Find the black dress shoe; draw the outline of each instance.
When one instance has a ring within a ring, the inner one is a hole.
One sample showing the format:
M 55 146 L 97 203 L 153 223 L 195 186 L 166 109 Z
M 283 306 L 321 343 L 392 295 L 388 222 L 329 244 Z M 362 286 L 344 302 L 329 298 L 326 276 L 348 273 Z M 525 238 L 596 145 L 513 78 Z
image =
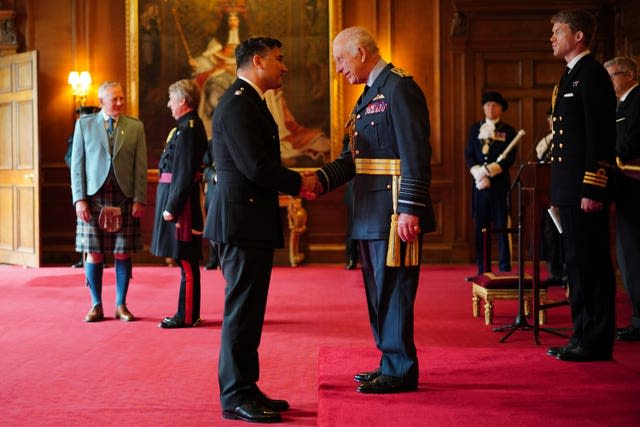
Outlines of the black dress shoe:
M 270 423 L 281 422 L 282 420 L 279 412 L 273 411 L 258 402 L 248 402 L 239 405 L 232 409 L 225 409 L 222 413 L 223 418 L 241 420 L 249 422 L 266 423 Z
M 417 381 L 410 381 L 400 377 L 381 374 L 371 381 L 362 383 L 357 387 L 357 391 L 364 393 L 380 394 L 385 393 L 394 393 L 406 391 L 412 391 L 417 389 Z
M 570 349 L 575 347 L 575 345 L 571 343 L 567 345 L 562 347 L 552 347 L 548 348 L 547 353 L 549 355 L 553 357 L 558 357 L 560 353 L 566 349 Z
M 381 375 L 381 371 L 379 367 L 378 369 L 371 371 L 361 372 L 354 375 L 354 380 L 357 382 L 362 383 L 369 382 Z
M 477 278 L 479 275 L 479 274 L 475 276 L 469 276 L 465 278 L 465 281 L 470 282 L 474 282 Z
M 580 362 L 605 361 L 611 360 L 612 357 L 610 353 L 603 353 L 588 351 L 583 348 L 579 346 L 574 346 L 570 347 L 568 346 L 560 352 L 557 357 L 558 359 L 563 361 Z
M 199 317 L 193 324 L 185 323 L 183 319 L 179 317 L 175 316 L 173 317 L 166 317 L 160 322 L 158 326 L 165 329 L 185 328 L 194 327 L 200 323 Z
M 350 270 L 352 270 L 356 268 L 357 266 L 357 261 L 352 259 L 348 260 L 345 266 L 345 269 Z
M 214 270 L 218 268 L 218 263 L 215 261 L 211 261 L 206 265 L 204 266 L 205 270 Z
M 623 341 L 640 341 L 640 328 L 636 328 L 630 325 L 629 327 L 616 330 L 616 339 Z
M 257 401 L 269 409 L 273 411 L 280 412 L 288 410 L 290 406 L 286 400 L 278 399 L 272 399 L 270 398 L 262 392 L 258 391 L 257 397 Z

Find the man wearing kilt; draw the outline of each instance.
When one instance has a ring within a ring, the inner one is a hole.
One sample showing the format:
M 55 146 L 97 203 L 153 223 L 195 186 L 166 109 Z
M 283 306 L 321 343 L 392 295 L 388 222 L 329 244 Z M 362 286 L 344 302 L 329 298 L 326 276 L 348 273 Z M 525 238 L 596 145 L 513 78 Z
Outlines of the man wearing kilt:
M 147 159 L 145 134 L 142 122 L 122 114 L 125 103 L 124 92 L 120 83 L 107 80 L 98 88 L 99 112 L 82 117 L 77 120 L 74 132 L 71 165 L 71 177 L 72 195 L 77 217 L 76 240 L 76 252 L 88 252 L 85 265 L 86 283 L 91 295 L 92 307 L 84 320 L 88 322 L 101 321 L 104 317 L 102 302 L 102 279 L 104 253 L 113 252 L 115 261 L 116 284 L 115 319 L 130 321 L 135 319 L 126 306 L 126 297 L 132 270 L 130 254 L 143 249 L 139 222 L 144 213 L 146 194 Z M 120 208 L 121 215 L 114 215 L 115 227 L 107 226 L 108 231 L 101 228 L 100 214 L 104 207 Z
M 173 258 L 181 270 L 181 277 L 178 306 L 176 314 L 163 320 L 158 326 L 169 329 L 196 326 L 200 320 L 200 307 L 201 287 L 199 265 L 198 261 L 201 257 L 201 238 L 204 222 L 200 201 L 201 199 L 200 187 L 203 156 L 207 148 L 207 135 L 203 124 L 197 113 L 200 100 L 200 90 L 193 81 L 184 79 L 170 85 L 168 106 L 177 124 L 171 131 L 167 139 L 167 143 L 159 162 L 160 180 L 157 188 L 156 205 L 151 250 L 154 255 Z

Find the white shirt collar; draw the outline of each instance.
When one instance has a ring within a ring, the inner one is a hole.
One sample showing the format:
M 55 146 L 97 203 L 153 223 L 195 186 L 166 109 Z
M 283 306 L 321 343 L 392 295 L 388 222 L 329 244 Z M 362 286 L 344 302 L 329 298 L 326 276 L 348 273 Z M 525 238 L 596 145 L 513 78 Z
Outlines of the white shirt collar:
M 636 83 L 626 91 L 619 99 L 621 102 L 625 100 L 629 93 L 637 86 L 638 86 L 638 83 Z
M 567 67 L 572 70 L 579 60 L 585 56 L 590 53 L 590 50 L 585 50 L 572 59 L 572 61 L 567 64 Z
M 262 100 L 266 99 L 265 98 L 264 92 L 253 82 L 250 80 L 242 76 L 238 76 L 239 79 L 241 79 L 251 85 L 256 91 Z
M 107 115 L 104 111 L 105 110 L 101 110 L 101 113 L 103 117 L 103 121 L 106 122 L 107 122 L 109 118 L 111 118 L 111 116 Z M 114 119 L 114 125 L 117 124 L 119 117 L 112 117 Z

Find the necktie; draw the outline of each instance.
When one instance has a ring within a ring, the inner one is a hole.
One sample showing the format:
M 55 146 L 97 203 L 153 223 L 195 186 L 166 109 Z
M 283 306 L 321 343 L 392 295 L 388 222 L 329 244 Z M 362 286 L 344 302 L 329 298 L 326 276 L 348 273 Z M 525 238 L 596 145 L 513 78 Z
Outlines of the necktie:
M 107 131 L 109 136 L 112 136 L 114 129 L 114 119 L 111 117 L 109 117 L 108 122 L 108 126 Z

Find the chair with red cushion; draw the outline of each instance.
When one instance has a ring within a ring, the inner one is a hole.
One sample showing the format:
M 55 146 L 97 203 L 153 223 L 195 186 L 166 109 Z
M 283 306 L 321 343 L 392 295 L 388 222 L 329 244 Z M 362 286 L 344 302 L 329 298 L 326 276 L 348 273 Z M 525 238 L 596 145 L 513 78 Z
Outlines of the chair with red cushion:
M 509 272 L 487 272 L 479 275 L 472 279 L 472 312 L 474 317 L 479 317 L 480 313 L 480 299 L 485 300 L 484 309 L 485 324 L 490 326 L 493 322 L 493 301 L 500 299 L 518 299 L 519 295 L 519 277 L 517 273 Z M 529 305 L 532 297 L 532 277 L 525 273 L 524 282 L 524 313 L 527 317 L 531 311 Z M 541 286 L 539 291 L 541 305 L 546 302 L 547 291 L 546 287 Z M 546 322 L 546 316 L 545 311 L 540 311 L 538 322 L 540 326 Z

